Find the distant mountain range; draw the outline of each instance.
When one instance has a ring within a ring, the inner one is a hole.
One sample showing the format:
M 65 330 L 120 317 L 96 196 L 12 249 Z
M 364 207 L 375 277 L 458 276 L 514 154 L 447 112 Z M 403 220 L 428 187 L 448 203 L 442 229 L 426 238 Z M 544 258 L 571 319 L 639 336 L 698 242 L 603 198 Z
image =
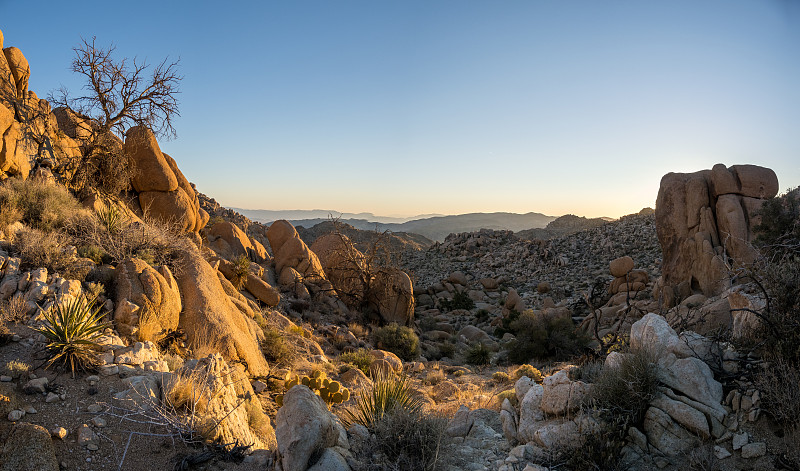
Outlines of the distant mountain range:
M 342 213 L 337 211 L 316 209 L 312 210 L 274 210 L 230 208 L 251 219 L 264 224 L 268 224 L 276 220 L 284 219 L 289 221 L 310 220 L 328 221 L 331 218 L 337 218 L 342 221 L 354 219 L 382 223 L 402 223 L 414 220 L 432 217 L 444 216 L 440 214 L 426 214 L 409 217 L 378 216 L 371 213 Z
M 458 215 L 423 215 L 408 219 L 375 216 L 369 213 L 352 214 L 321 210 L 299 211 L 283 211 L 234 209 L 252 220 L 267 224 L 278 219 L 288 219 L 293 225 L 308 228 L 330 219 L 329 215 L 334 217 L 339 216 L 339 220 L 357 229 L 413 233 L 422 235 L 434 241 L 443 241 L 445 237 L 451 233 L 472 232 L 484 228 L 488 229 L 517 231 L 535 228 L 542 228 L 557 218 L 534 212 L 523 214 L 501 212 L 493 213 L 474 213 Z

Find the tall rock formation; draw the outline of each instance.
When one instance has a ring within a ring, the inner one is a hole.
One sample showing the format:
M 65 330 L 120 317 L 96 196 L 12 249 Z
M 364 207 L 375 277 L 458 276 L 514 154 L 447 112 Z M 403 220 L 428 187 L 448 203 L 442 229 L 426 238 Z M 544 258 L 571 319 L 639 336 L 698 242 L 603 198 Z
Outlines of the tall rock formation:
M 704 170 L 693 173 L 669 173 L 662 178 L 656 202 L 656 225 L 658 237 L 663 253 L 661 285 L 657 293 L 663 305 L 670 307 L 694 293 L 701 293 L 707 296 L 718 295 L 729 286 L 729 268 L 751 264 L 755 259 L 756 253 L 750 244 L 753 237 L 753 229 L 759 222 L 758 212 L 764 200 L 776 196 L 779 187 L 776 174 L 770 169 L 753 165 L 735 165 L 728 168 L 718 163 L 710 170 Z

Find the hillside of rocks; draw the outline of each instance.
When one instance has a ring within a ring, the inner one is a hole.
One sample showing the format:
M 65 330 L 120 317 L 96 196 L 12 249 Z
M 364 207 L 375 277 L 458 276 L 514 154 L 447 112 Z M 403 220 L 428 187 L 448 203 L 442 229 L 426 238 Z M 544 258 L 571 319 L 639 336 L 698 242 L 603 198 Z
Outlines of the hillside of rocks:
M 545 240 L 581 231 L 582 230 L 600 226 L 608 222 L 608 218 L 587 218 L 568 214 L 568 215 L 561 216 L 550 222 L 543 228 L 536 228 L 528 229 L 516 232 L 517 236 L 523 239 L 530 240 Z
M 791 470 L 800 467 L 800 414 L 796 407 L 800 369 L 796 239 L 798 223 L 796 192 L 776 198 L 779 179 L 772 170 L 754 165 L 720 165 L 693 173 L 669 173 L 662 179 L 655 208 L 600 224 L 568 217 L 551 227 L 564 232 L 533 240 L 492 228 L 450 234 L 434 244 L 413 234 L 364 232 L 331 222 L 304 229 L 283 220 L 261 225 L 203 195 L 180 169 L 181 157 L 164 154 L 152 129 L 133 125 L 122 135 L 99 130 L 96 122 L 67 108 L 54 108 L 27 88 L 32 68 L 19 48 L 5 44 L 0 67 L 0 470 L 207 469 L 305 471 L 631 469 Z M 101 166 L 86 169 L 98 141 L 131 164 L 125 173 Z M 779 230 L 776 245 L 758 245 L 765 225 Z M 92 186 L 79 176 L 90 171 L 109 178 Z

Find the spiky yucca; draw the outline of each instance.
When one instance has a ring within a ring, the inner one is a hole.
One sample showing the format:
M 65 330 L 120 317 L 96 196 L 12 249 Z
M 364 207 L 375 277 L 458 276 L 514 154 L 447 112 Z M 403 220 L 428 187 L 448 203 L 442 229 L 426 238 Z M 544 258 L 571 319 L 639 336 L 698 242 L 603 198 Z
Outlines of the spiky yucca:
M 250 273 L 250 259 L 245 255 L 243 254 L 232 260 L 233 266 L 233 275 L 230 281 L 237 289 L 242 289 L 246 284 L 248 276 Z
M 97 366 L 97 358 L 96 354 L 99 349 L 96 339 L 107 325 L 101 321 L 101 305 L 94 309 L 94 300 L 87 302 L 79 296 L 63 303 L 57 304 L 54 309 L 44 313 L 44 317 L 47 323 L 36 330 L 48 339 L 47 350 L 50 355 L 45 368 L 55 364 L 61 364 L 68 366 L 73 375 L 76 369 L 86 370 Z
M 129 221 L 127 216 L 119 207 L 112 203 L 109 204 L 100 208 L 97 212 L 97 216 L 98 218 L 109 233 L 114 234 L 118 233 L 126 226 Z
M 383 419 L 385 415 L 400 409 L 413 413 L 421 411 L 424 403 L 422 399 L 412 388 L 411 379 L 407 376 L 397 376 L 389 374 L 379 374 L 374 379 L 374 384 L 371 390 L 360 390 L 355 406 L 344 410 L 342 416 L 342 421 L 346 429 L 355 424 L 360 424 L 370 429 Z

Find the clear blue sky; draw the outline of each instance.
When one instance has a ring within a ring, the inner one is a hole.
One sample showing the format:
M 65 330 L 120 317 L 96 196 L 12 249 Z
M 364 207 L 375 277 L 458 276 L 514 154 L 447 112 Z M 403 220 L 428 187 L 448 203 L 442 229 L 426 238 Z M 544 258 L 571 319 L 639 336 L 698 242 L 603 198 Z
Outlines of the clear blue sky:
M 671 171 L 696 171 L 717 164 L 755 163 L 775 169 L 782 189 L 800 184 L 800 3 L 793 0 L 527 1 L 325 1 L 204 2 L 200 1 L 74 2 L 0 0 L 0 24 L 7 46 L 19 46 L 31 64 L 30 88 L 43 97 L 63 84 L 76 90 L 81 85 L 68 69 L 79 38 L 96 36 L 100 44 L 116 43 L 118 55 L 146 57 L 154 63 L 166 56 L 181 59 L 182 87 L 178 139 L 160 143 L 200 190 L 228 206 L 268 209 L 325 209 L 393 215 L 501 211 L 617 217 L 654 204 L 661 175 Z

